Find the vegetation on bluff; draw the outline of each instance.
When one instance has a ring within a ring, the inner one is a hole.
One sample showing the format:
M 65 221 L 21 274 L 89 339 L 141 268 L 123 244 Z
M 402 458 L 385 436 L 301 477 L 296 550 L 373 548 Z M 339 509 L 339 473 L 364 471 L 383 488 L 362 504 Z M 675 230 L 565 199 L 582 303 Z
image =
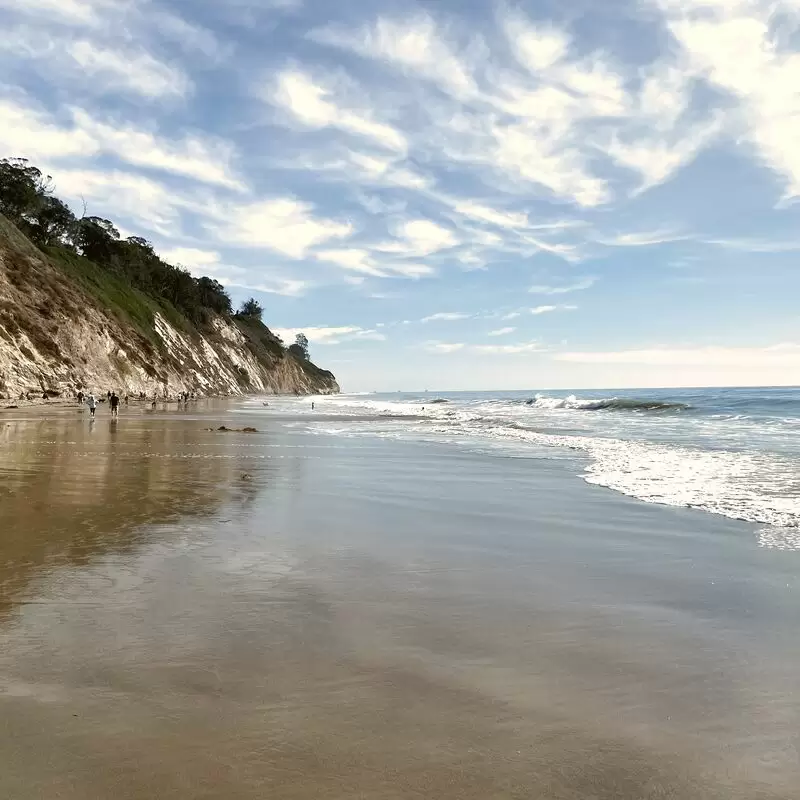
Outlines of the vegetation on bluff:
M 97 299 L 104 308 L 131 323 L 147 338 L 153 339 L 153 313 L 160 312 L 176 327 L 186 327 L 186 321 L 203 330 L 215 315 L 234 318 L 249 340 L 262 346 L 276 354 L 283 349 L 281 341 L 260 325 L 263 309 L 256 299 L 250 298 L 234 313 L 230 296 L 221 283 L 210 277 L 194 277 L 185 267 L 169 264 L 158 255 L 150 242 L 139 236 L 122 237 L 112 221 L 98 216 L 76 216 L 68 206 L 54 195 L 53 180 L 24 159 L 0 159 L 0 213 L 11 221 L 41 250 L 57 262 L 67 276 Z M 288 350 L 297 360 L 308 361 L 308 340 L 301 333 Z

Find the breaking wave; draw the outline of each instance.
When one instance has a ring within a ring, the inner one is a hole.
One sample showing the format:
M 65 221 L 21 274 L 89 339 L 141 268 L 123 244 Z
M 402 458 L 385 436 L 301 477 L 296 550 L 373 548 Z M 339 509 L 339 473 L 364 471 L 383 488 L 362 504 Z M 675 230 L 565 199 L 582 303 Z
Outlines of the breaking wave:
M 691 406 L 684 403 L 642 399 L 616 398 L 616 397 L 601 399 L 582 399 L 572 395 L 565 398 L 550 397 L 542 395 L 537 395 L 525 403 L 528 405 L 546 409 L 566 409 L 590 411 L 600 411 L 604 410 L 615 411 L 650 412 L 680 412 L 689 410 Z

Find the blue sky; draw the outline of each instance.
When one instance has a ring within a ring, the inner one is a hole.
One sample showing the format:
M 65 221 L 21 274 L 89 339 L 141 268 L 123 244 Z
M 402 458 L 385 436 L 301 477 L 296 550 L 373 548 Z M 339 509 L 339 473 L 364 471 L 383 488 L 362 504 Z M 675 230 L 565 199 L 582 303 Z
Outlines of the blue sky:
M 798 317 L 800 232 L 800 0 L 545 0 L 537 2 L 310 0 L 0 0 L 0 152 L 29 158 L 53 175 L 58 193 L 78 209 L 113 219 L 125 234 L 144 235 L 166 259 L 223 281 L 237 301 L 253 294 L 264 304 L 266 322 L 288 339 L 305 330 L 316 362 L 333 370 L 346 390 L 800 384 Z

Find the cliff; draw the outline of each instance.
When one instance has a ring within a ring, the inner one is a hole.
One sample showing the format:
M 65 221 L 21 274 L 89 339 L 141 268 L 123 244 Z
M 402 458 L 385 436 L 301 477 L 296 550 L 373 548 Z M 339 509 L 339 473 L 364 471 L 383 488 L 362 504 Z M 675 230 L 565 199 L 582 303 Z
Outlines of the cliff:
M 15 398 L 23 392 L 64 396 L 81 389 L 104 393 L 109 388 L 123 393 L 196 391 L 201 394 L 292 393 L 310 394 L 339 392 L 335 376 L 286 350 L 278 338 L 258 320 L 204 311 L 202 321 L 191 321 L 166 300 L 146 295 L 117 275 L 65 247 L 37 247 L 0 214 L 0 397 Z

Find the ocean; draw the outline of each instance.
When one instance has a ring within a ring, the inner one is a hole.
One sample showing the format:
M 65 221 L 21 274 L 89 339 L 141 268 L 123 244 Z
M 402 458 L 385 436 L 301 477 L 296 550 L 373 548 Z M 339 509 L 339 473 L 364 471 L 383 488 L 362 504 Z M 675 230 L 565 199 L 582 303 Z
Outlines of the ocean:
M 761 525 L 759 542 L 766 547 L 800 550 L 800 388 L 714 388 L 694 389 L 579 391 L 447 392 L 342 395 L 315 399 L 312 413 L 309 398 L 257 399 L 246 404 L 247 412 L 304 414 L 299 424 L 322 433 L 346 436 L 366 435 L 456 443 L 474 450 L 498 452 L 507 456 L 569 459 L 587 482 L 603 486 L 647 502 L 694 508 Z

